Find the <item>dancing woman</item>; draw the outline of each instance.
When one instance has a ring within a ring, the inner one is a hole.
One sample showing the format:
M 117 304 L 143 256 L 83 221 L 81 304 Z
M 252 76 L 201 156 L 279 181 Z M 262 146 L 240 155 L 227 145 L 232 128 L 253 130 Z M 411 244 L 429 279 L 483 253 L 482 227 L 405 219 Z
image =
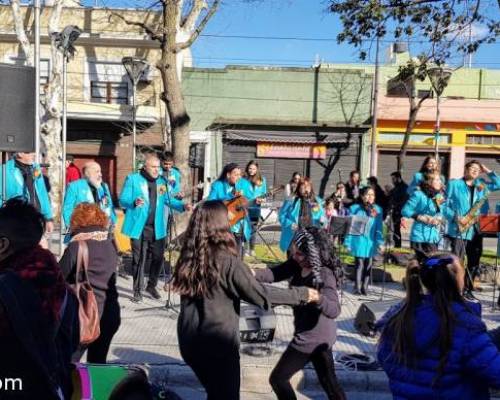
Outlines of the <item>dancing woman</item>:
M 315 196 L 310 179 L 308 178 L 302 178 L 299 182 L 297 187 L 295 196 L 290 199 L 285 201 L 279 213 L 279 220 L 282 228 L 280 242 L 280 249 L 285 252 L 288 250 L 296 229 L 311 226 L 321 226 L 324 216 L 323 202 L 319 197 Z
M 409 199 L 405 204 L 402 210 L 403 217 L 414 219 L 410 236 L 411 247 L 415 252 L 418 261 L 420 262 L 438 249 L 438 244 L 441 239 L 440 228 L 444 221 L 443 210 L 445 206 L 445 196 L 443 192 L 443 184 L 438 173 L 433 175 L 426 175 L 425 179 L 419 186 L 420 190 L 415 190 Z
M 247 165 L 245 171 L 245 179 L 249 182 L 253 200 L 250 204 L 248 210 L 248 216 L 249 216 L 252 228 L 252 232 L 250 237 L 249 244 L 250 255 L 254 256 L 255 242 L 255 232 L 261 216 L 261 204 L 263 197 L 267 192 L 267 185 L 266 178 L 262 175 L 258 164 L 255 160 L 251 160 Z
M 378 360 L 389 378 L 389 385 L 394 398 L 403 399 L 486 400 L 490 398 L 489 388 L 500 388 L 500 354 L 487 333 L 485 324 L 481 320 L 481 311 L 479 302 L 466 302 L 462 296 L 464 282 L 464 269 L 457 257 L 450 254 L 434 255 L 420 264 L 414 260 L 408 265 L 406 275 L 406 298 L 387 312 L 377 325 L 382 332 L 378 349 Z
M 229 229 L 227 209 L 221 201 L 205 201 L 196 208 L 191 218 L 185 236 L 185 240 L 175 270 L 172 287 L 181 295 L 181 308 L 177 328 L 180 352 L 184 360 L 193 370 L 206 390 L 209 400 L 238 400 L 240 384 L 239 343 L 239 318 L 240 300 L 268 309 L 270 305 L 270 293 L 256 281 L 249 269 L 238 257 L 236 242 Z M 286 290 L 287 300 L 282 294 L 280 303 L 295 305 L 305 301 L 317 301 L 319 296 L 316 290 L 308 288 L 297 288 L 297 290 Z
M 334 362 L 332 354 L 332 347 L 336 340 L 336 327 L 335 318 L 340 315 L 341 309 L 337 288 L 336 270 L 331 251 L 333 244 L 325 232 L 315 227 L 299 228 L 293 237 L 290 249 L 290 256 L 286 262 L 273 268 L 254 271 L 257 280 L 264 282 L 277 282 L 290 279 L 290 286 L 316 288 L 320 291 L 318 304 L 299 305 L 294 307 L 294 325 L 295 329 L 293 338 L 270 375 L 270 383 L 279 400 L 295 400 L 296 396 L 289 382 L 294 374 L 304 368 L 308 362 L 312 362 L 320 382 L 329 400 L 342 400 L 346 398 L 344 393 L 335 375 Z
M 344 244 L 351 255 L 355 257 L 356 279 L 353 293 L 366 295 L 373 259 L 379 249 L 382 253 L 383 237 L 383 222 L 382 209 L 375 204 L 375 191 L 370 187 L 365 187 L 360 190 L 360 200 L 349 209 L 351 216 L 362 217 L 366 220 L 366 225 L 364 231 L 356 235 L 351 234 L 347 235 Z

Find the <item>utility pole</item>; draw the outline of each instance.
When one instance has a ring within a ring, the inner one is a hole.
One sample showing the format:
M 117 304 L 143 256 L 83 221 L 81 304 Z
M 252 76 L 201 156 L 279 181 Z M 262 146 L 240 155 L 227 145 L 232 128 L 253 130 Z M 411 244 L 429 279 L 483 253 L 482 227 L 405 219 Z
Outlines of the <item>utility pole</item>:
M 376 176 L 376 165 L 377 142 L 376 143 L 377 137 L 378 109 L 378 99 L 380 66 L 379 65 L 379 54 L 380 40 L 377 36 L 376 44 L 375 67 L 375 72 L 373 88 L 372 109 L 371 139 L 370 164 L 370 176 Z
M 35 159 L 37 163 L 41 162 L 41 154 L 40 119 L 40 0 L 34 0 L 34 28 L 35 32 L 34 55 L 35 77 L 35 149 Z

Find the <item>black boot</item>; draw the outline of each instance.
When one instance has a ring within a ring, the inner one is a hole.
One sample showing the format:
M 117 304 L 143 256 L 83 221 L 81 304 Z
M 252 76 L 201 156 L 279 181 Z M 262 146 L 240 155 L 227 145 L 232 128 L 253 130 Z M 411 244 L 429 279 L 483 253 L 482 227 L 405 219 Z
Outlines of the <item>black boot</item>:
M 161 299 L 161 295 L 160 294 L 155 287 L 148 285 L 145 290 L 155 299 L 157 300 Z
M 140 291 L 135 291 L 132 299 L 130 300 L 135 303 L 139 303 L 143 301 L 143 299 L 142 295 Z
M 362 279 L 363 269 L 362 265 L 358 265 L 356 269 L 356 275 L 355 279 L 356 279 L 353 293 L 357 295 L 361 294 L 360 290 L 362 287 Z

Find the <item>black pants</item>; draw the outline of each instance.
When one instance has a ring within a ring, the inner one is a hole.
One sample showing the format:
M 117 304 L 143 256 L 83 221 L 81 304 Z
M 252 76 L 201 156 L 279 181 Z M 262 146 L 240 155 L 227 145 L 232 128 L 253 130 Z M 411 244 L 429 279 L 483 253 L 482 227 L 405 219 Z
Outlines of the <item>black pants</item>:
M 276 395 L 279 400 L 295 400 L 296 396 L 289 381 L 294 374 L 303 369 L 308 362 L 312 362 L 321 385 L 326 393 L 329 400 L 344 400 L 346 397 L 336 377 L 332 352 L 330 347 L 326 344 L 318 347 L 310 354 L 303 353 L 289 346 L 283 354 L 275 367 L 271 373 L 269 381 Z
M 489 331 L 488 332 L 488 333 L 492 339 L 493 342 L 500 352 L 500 327 L 497 328 Z
M 411 247 L 414 251 L 418 262 L 420 263 L 428 257 L 429 257 L 429 255 L 438 250 L 438 245 L 433 243 L 423 243 L 411 242 Z
M 153 240 L 145 240 L 141 237 L 139 240 L 133 239 L 131 241 L 132 253 L 132 261 L 133 277 L 134 281 L 133 286 L 134 292 L 141 292 L 144 286 L 144 273 L 147 265 L 149 265 L 149 276 L 148 287 L 156 287 L 158 280 L 159 274 L 163 267 L 164 261 L 165 243 L 165 239 Z
M 392 236 L 395 248 L 401 248 L 402 243 L 401 234 L 401 221 L 402 217 L 401 214 L 394 214 L 393 212 L 392 216 L 393 228 L 393 232 Z
M 244 255 L 244 238 L 243 234 L 237 233 L 233 233 L 236 243 L 237 247 L 237 251 L 240 258 L 241 259 L 243 259 Z
M 373 262 L 373 258 L 367 258 L 355 257 L 356 278 L 355 285 L 355 290 L 360 290 L 362 289 L 366 291 L 368 287 L 369 280 Z
M 238 354 L 230 355 L 223 357 L 205 357 L 201 351 L 196 354 L 182 354 L 184 361 L 190 366 L 205 389 L 207 396 L 207 400 L 239 400 L 240 396 L 240 362 Z
M 73 354 L 72 359 L 74 362 L 78 362 L 87 350 L 87 362 L 92 363 L 105 364 L 107 361 L 107 357 L 110 345 L 114 336 L 118 330 L 121 323 L 120 308 L 117 297 L 105 302 L 104 307 L 100 321 L 100 334 L 97 340 L 87 346 L 79 346 L 78 350 Z
M 479 272 L 480 259 L 483 251 L 483 236 L 475 231 L 471 240 L 463 240 L 456 238 L 451 238 L 451 246 L 452 252 L 460 258 L 463 263 L 465 257 L 467 257 L 467 268 L 465 276 L 465 290 L 470 292 L 473 288 L 473 281 L 478 276 Z
M 249 248 L 252 252 L 255 248 L 255 245 L 257 233 L 256 233 L 258 226 L 259 222 L 259 218 L 255 219 L 251 219 L 251 226 L 252 232 L 249 243 Z

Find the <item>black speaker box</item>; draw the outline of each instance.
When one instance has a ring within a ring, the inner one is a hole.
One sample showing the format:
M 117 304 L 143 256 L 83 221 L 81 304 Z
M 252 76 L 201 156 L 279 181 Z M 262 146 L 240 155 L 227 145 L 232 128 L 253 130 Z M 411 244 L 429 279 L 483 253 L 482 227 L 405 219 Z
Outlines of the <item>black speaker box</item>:
M 355 317 L 354 326 L 357 331 L 361 334 L 366 336 L 370 336 L 374 334 L 374 330 L 375 322 L 382 317 L 387 310 L 392 306 L 397 304 L 402 300 L 387 300 L 385 301 L 380 301 L 366 302 L 362 303 L 357 312 Z
M 240 332 L 240 340 L 244 343 L 260 343 L 269 342 L 273 340 L 276 327 L 276 317 L 273 309 L 265 310 L 253 305 L 242 302 L 240 310 L 239 328 Z
M 35 152 L 35 68 L 31 67 L 18 66 L 9 64 L 0 64 L 0 151 L 17 152 Z

